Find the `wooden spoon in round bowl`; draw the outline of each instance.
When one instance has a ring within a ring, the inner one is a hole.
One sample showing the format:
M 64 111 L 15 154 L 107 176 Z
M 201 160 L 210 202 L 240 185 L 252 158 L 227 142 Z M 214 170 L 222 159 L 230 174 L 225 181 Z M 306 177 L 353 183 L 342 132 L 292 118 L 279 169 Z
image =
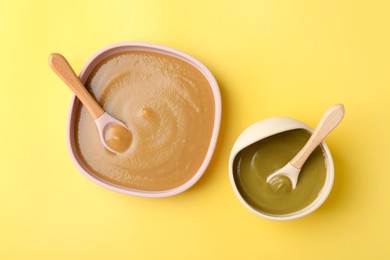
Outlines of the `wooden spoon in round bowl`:
M 326 111 L 321 120 L 314 131 L 309 139 L 302 149 L 296 154 L 294 158 L 283 167 L 273 173 L 267 177 L 267 181 L 271 186 L 276 191 L 285 186 L 289 186 L 287 182 L 292 186 L 292 189 L 295 189 L 298 181 L 299 174 L 304 164 L 310 155 L 314 150 L 333 129 L 342 121 L 345 112 L 343 104 L 339 104 L 331 107 Z

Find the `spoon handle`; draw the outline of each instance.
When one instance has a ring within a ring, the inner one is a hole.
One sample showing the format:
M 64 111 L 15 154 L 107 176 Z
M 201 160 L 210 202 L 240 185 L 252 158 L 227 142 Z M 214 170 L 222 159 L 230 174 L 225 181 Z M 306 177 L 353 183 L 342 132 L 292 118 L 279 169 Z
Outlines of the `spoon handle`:
M 343 104 L 339 104 L 331 107 L 327 110 L 316 128 L 311 136 L 307 142 L 304 146 L 290 162 L 291 165 L 300 170 L 310 155 L 313 151 L 323 140 L 342 120 L 344 116 L 345 112 Z
M 74 71 L 68 62 L 65 57 L 60 54 L 56 53 L 49 54 L 49 64 L 53 70 L 71 89 L 81 102 L 87 109 L 92 116 L 94 120 L 95 120 L 104 114 L 104 111 L 87 90 Z

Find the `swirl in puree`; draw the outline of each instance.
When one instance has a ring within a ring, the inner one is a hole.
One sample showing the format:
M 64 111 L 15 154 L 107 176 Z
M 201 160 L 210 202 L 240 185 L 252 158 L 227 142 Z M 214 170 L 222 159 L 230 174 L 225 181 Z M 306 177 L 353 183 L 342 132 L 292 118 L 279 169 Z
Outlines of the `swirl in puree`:
M 149 191 L 160 191 L 175 188 L 185 183 L 194 176 L 202 164 L 210 144 L 215 118 L 215 102 L 211 87 L 204 75 L 196 68 L 183 60 L 163 54 L 144 51 L 125 51 L 109 57 L 101 62 L 90 75 L 86 83 L 87 88 L 103 108 L 110 114 L 125 123 L 131 132 L 131 142 L 129 148 L 118 154 L 114 154 L 105 149 L 100 141 L 98 132 L 94 122 L 84 107 L 80 105 L 78 113 L 76 128 L 76 145 L 83 163 L 94 174 L 102 180 L 127 188 Z

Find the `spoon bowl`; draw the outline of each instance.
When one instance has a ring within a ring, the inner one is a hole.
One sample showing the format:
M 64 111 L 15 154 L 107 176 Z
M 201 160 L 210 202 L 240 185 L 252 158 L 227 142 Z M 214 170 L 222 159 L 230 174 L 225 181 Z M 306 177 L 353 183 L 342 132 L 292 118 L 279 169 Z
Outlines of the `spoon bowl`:
M 105 147 L 107 149 L 111 152 L 117 154 L 126 150 L 128 149 L 124 148 L 126 149 L 120 149 L 121 143 L 128 148 L 130 145 L 131 139 L 131 135 L 130 132 L 125 124 L 121 121 L 115 118 L 106 112 L 103 115 L 96 119 L 95 118 L 95 123 L 99 132 L 99 136 L 102 143 Z M 107 133 L 109 130 L 114 128 L 116 126 L 120 126 L 123 128 L 127 129 L 128 134 L 125 136 L 130 136 L 130 137 L 121 138 L 120 134 L 113 137 L 108 137 Z M 119 143 L 120 144 L 110 144 L 110 139 L 117 139 Z M 129 141 L 123 140 L 124 139 L 130 139 Z

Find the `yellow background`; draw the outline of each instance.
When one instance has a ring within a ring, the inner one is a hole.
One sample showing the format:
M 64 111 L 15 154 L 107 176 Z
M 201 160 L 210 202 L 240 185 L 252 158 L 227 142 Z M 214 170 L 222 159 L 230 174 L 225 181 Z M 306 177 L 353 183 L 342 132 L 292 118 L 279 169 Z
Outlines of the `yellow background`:
M 0 0 L 0 7 L 0 219 L 0 259 L 390 259 L 390 151 L 390 33 L 390 2 L 385 0 L 333 0 L 323 1 L 301 0 L 261 0 L 257 1 L 203 0 L 75 1 L 14 1 Z M 71 92 L 47 66 L 49 52 L 60 52 L 66 56 L 77 72 L 95 51 L 109 44 L 122 41 L 145 41 L 169 46 L 188 53 L 203 62 L 214 74 L 220 86 L 223 102 L 223 112 L 220 136 L 213 159 L 206 173 L 193 188 L 177 196 L 160 199 L 149 199 L 123 195 L 104 189 L 87 180 L 73 165 L 66 147 L 66 121 Z M 345 121 L 326 139 L 334 157 L 336 173 L 334 187 L 327 201 L 315 212 L 301 219 L 285 222 L 273 222 L 256 216 L 245 209 L 234 195 L 228 176 L 228 159 L 231 147 L 241 131 L 254 122 L 273 116 L 290 116 L 314 126 L 328 107 L 341 101 L 346 106 Z

